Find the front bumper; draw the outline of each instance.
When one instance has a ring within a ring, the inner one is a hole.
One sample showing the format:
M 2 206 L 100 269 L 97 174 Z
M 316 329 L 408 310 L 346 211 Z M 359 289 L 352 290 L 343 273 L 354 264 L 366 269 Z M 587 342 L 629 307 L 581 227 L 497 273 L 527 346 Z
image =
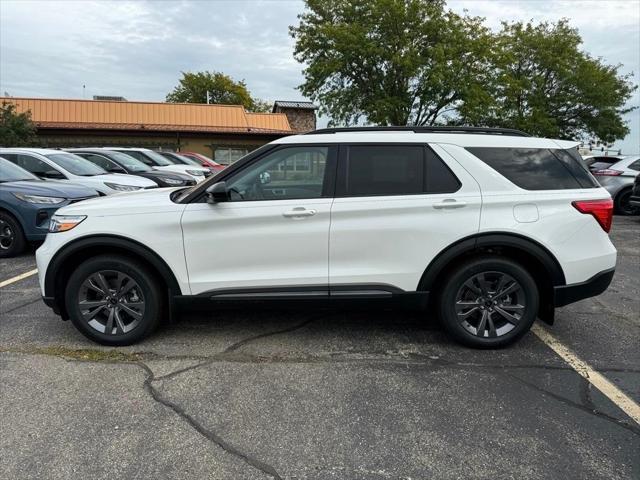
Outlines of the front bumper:
M 554 307 L 561 307 L 573 303 L 583 299 L 599 295 L 607 289 L 611 282 L 615 272 L 615 267 L 598 273 L 586 281 L 574 284 L 554 287 Z

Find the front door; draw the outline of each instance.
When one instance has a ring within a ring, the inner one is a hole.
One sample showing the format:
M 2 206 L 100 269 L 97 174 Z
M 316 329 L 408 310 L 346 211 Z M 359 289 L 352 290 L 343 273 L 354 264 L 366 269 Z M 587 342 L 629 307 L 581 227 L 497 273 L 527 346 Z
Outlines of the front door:
M 284 146 L 272 151 L 225 179 L 230 197 L 229 201 L 214 204 L 192 203 L 186 207 L 182 220 L 185 253 L 191 289 L 193 295 L 211 291 L 215 294 L 238 294 L 306 291 L 318 293 L 328 288 L 328 241 L 335 166 L 335 146 Z

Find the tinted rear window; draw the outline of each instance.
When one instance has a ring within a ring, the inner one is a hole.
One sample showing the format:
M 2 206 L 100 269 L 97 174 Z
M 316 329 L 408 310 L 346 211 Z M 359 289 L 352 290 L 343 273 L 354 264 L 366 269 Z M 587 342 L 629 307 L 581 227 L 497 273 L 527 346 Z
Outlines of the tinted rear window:
M 404 195 L 421 193 L 423 189 L 424 166 L 422 146 L 377 145 L 375 146 L 350 146 L 347 153 L 346 192 L 349 196 L 389 195 Z
M 525 148 L 470 147 L 466 149 L 519 187 L 528 190 L 545 190 L 568 189 L 589 188 L 598 186 L 597 182 L 578 162 L 568 151 L 560 150 Z

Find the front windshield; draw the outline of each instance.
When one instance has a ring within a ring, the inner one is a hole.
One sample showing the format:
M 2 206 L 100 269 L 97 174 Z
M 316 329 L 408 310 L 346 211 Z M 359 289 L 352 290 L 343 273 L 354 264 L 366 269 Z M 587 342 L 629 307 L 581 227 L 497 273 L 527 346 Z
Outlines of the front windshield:
M 40 180 L 36 176 L 12 163 L 4 158 L 0 158 L 0 182 L 7 182 L 27 180 Z
M 144 151 L 143 154 L 151 159 L 156 165 L 161 166 L 166 166 L 173 165 L 173 163 L 161 155 L 153 151 Z
M 79 156 L 68 153 L 58 153 L 54 154 L 50 154 L 45 156 L 59 166 L 74 175 L 83 176 L 90 176 L 99 175 L 107 173 L 104 169 Z
M 123 153 L 117 152 L 111 152 L 109 155 L 112 159 L 118 163 L 123 166 L 128 170 L 132 172 L 146 172 L 153 170 L 149 166 L 134 158 L 129 155 Z
M 183 162 L 183 163 L 192 165 L 202 167 L 202 164 L 199 162 L 191 158 L 178 154 L 174 154 L 175 156 L 180 158 Z

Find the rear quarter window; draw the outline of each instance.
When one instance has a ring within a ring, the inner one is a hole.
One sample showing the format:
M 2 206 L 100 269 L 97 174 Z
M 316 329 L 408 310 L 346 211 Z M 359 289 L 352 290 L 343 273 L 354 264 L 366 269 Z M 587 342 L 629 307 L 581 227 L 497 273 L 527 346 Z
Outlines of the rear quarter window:
M 528 190 L 557 190 L 566 189 L 597 188 L 598 184 L 581 163 L 573 157 L 570 151 L 557 149 L 480 147 L 468 147 L 467 150 L 520 188 Z

